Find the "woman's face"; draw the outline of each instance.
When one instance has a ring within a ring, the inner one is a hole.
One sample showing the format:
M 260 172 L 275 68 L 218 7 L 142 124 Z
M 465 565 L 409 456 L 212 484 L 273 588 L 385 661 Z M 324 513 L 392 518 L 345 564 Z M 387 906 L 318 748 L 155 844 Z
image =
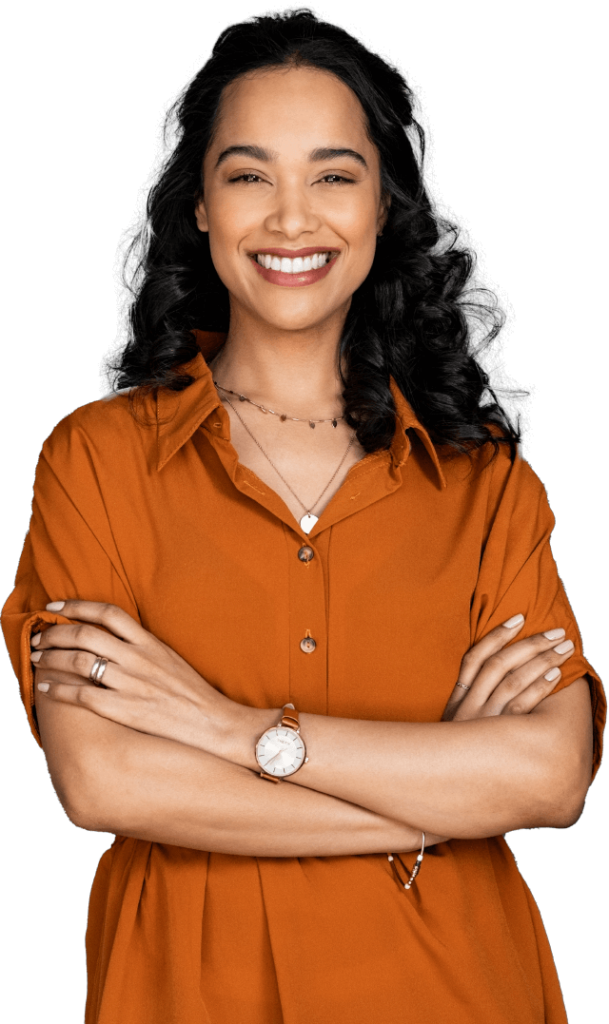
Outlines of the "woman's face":
M 204 159 L 204 197 L 195 210 L 200 231 L 208 231 L 212 258 L 217 272 L 230 293 L 232 312 L 238 304 L 242 313 L 282 330 L 304 330 L 347 312 L 352 295 L 369 273 L 384 218 L 378 151 L 366 134 L 363 109 L 355 95 L 342 81 L 330 74 L 305 67 L 258 72 L 233 82 L 224 91 L 216 135 Z

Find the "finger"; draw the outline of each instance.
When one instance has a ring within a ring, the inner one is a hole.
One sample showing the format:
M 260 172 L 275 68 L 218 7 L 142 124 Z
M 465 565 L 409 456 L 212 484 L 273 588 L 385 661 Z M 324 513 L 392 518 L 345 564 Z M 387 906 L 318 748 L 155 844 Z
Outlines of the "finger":
M 141 709 L 141 699 L 126 697 L 112 690 L 101 688 L 81 680 L 80 684 L 73 684 L 69 679 L 68 674 L 57 673 L 58 678 L 43 678 L 37 685 L 37 699 L 46 699 L 82 707 L 100 716 L 142 732 Z
M 74 623 L 76 624 L 50 626 L 43 632 L 33 636 L 31 642 L 32 650 L 44 650 L 52 647 L 73 648 L 78 648 L 95 652 L 103 645 L 105 650 L 114 650 L 116 653 L 127 650 L 130 645 L 112 634 L 100 629 L 96 626 L 90 626 L 85 623 Z
M 117 637 L 129 643 L 142 644 L 146 638 L 151 636 L 134 618 L 118 606 L 107 603 L 78 600 L 66 600 L 49 603 L 45 608 L 50 611 L 58 612 L 67 617 L 101 625 Z
M 54 676 L 57 672 L 65 672 L 79 678 L 91 681 L 91 672 L 99 656 L 84 650 L 64 650 L 60 648 L 53 648 L 33 651 L 30 657 L 32 664 L 42 671 L 52 671 Z M 108 660 L 102 672 L 103 685 L 113 688 L 118 680 L 117 666 Z
M 524 625 L 525 619 L 524 615 L 518 614 L 492 630 L 484 637 L 470 648 L 463 658 L 458 680 L 462 685 L 470 687 L 473 683 L 482 667 L 490 658 L 504 648 L 509 642 L 515 638 Z
M 494 687 L 507 675 L 525 665 L 538 654 L 550 651 L 564 640 L 565 630 L 560 628 L 537 634 L 518 640 L 507 648 L 506 641 L 502 643 L 494 640 L 495 648 L 480 665 L 480 652 L 473 648 L 464 657 L 459 682 L 471 685 L 474 681 L 479 695 L 486 699 Z M 482 642 L 478 646 L 483 647 Z
M 509 702 L 503 709 L 501 715 L 518 715 L 527 714 L 534 710 L 554 689 L 562 675 L 560 668 L 554 667 L 535 681 Z
M 455 685 L 447 703 L 442 720 L 449 720 L 453 717 L 455 710 L 467 696 L 482 666 L 492 655 L 501 649 L 518 634 L 526 619 L 522 614 L 518 614 L 494 629 L 468 651 L 462 659 L 458 681 Z
M 77 675 L 73 672 L 63 672 L 58 669 L 53 669 L 52 677 L 43 672 L 37 676 L 39 682 L 36 683 L 36 692 L 39 690 L 47 696 L 57 697 L 57 699 L 68 699 L 68 694 L 62 697 L 63 691 L 56 689 L 60 686 L 70 686 L 73 690 L 90 685 L 94 689 L 98 688 L 89 680 Z
M 87 678 L 97 657 L 104 657 L 108 663 L 104 673 L 108 673 L 109 665 L 114 666 L 110 672 L 110 685 L 115 686 L 116 673 L 120 671 L 134 677 L 149 678 L 161 662 L 159 648 L 165 647 L 150 634 L 146 634 L 155 646 L 146 648 L 125 642 L 93 625 L 81 623 L 49 626 L 44 632 L 38 634 L 38 643 L 33 645 L 31 656 L 33 664 L 56 667 L 77 672 Z M 84 657 L 77 657 L 79 650 Z M 67 660 L 62 657 L 62 652 L 67 656 Z
M 489 703 L 492 713 L 497 713 L 505 703 L 546 670 L 561 664 L 572 655 L 574 648 L 572 641 L 560 639 L 558 643 L 556 634 L 564 634 L 563 630 L 556 629 L 544 634 L 539 634 L 521 641 L 511 649 L 503 650 L 492 656 L 480 672 L 472 690 L 478 705 Z
M 462 671 L 446 709 L 446 716 L 449 720 L 475 714 L 499 715 L 510 699 L 518 694 L 538 676 L 543 674 L 544 663 L 540 662 L 525 671 L 525 677 L 519 677 L 514 674 L 521 666 L 525 666 L 540 654 L 547 654 L 546 669 L 562 663 L 553 649 L 562 645 L 565 629 L 557 628 L 512 643 L 510 647 L 505 647 L 507 632 L 510 627 L 516 635 L 520 625 L 509 619 L 505 625 L 494 630 L 468 652 L 462 663 Z M 471 680 L 471 672 L 477 665 L 480 655 L 499 644 L 504 644 L 482 664 L 475 677 Z
M 544 678 L 549 688 L 546 694 L 551 692 L 556 683 L 555 671 L 561 667 L 573 654 L 575 649 L 572 641 L 563 641 L 551 650 L 539 654 L 524 665 L 506 675 L 502 681 L 497 685 L 486 702 L 483 711 L 491 715 L 501 714 L 510 702 L 518 703 L 521 696 L 536 681 Z
M 53 678 L 44 678 L 37 684 L 36 691 L 45 697 L 61 703 L 65 703 L 85 707 L 103 717 L 114 718 L 113 710 L 116 714 L 117 695 L 111 691 L 87 682 L 78 677 L 71 676 L 69 673 L 55 672 Z
M 444 710 L 442 717 L 442 721 L 449 721 L 453 719 L 456 712 L 469 692 L 470 688 L 465 686 L 461 687 L 457 684 L 455 684 Z

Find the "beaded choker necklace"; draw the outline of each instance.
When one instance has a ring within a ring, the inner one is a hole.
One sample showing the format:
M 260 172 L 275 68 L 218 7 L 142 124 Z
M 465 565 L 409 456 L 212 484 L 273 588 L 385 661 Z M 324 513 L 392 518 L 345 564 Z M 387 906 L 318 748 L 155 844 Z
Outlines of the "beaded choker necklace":
M 270 413 L 274 416 L 278 416 L 281 421 L 289 420 L 293 420 L 297 423 L 308 423 L 310 428 L 311 426 L 314 431 L 316 423 L 332 423 L 333 427 L 338 426 L 338 422 L 344 418 L 341 416 L 332 416 L 326 420 L 315 420 L 311 418 L 304 419 L 298 416 L 289 416 L 285 413 L 275 413 L 274 409 L 268 409 L 250 398 L 246 398 L 245 394 L 241 394 L 236 391 L 231 391 L 229 387 L 224 387 L 216 381 L 213 383 L 223 391 L 227 391 L 229 395 L 232 394 L 241 401 L 249 401 L 252 406 L 256 406 L 256 409 L 260 409 L 264 413 Z

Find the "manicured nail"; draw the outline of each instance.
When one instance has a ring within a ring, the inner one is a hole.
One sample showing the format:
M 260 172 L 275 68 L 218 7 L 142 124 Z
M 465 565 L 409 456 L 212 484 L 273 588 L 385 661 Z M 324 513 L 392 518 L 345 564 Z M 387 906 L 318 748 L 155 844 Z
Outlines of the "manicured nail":
M 510 629 L 522 624 L 524 621 L 524 615 L 518 614 L 512 617 L 503 623 L 501 624 L 506 628 Z
M 549 640 L 553 640 L 558 639 L 565 635 L 565 630 L 561 628 L 557 628 L 543 633 L 543 635 Z
M 57 612 L 61 611 L 64 606 L 65 601 L 54 601 L 56 602 L 51 602 L 46 605 L 46 609 L 53 612 Z
M 565 654 L 573 650 L 574 646 L 573 642 L 570 640 L 566 640 L 554 648 L 554 651 L 560 655 Z
M 38 689 L 41 691 L 46 692 L 49 690 L 49 686 L 50 684 L 46 682 L 42 682 L 38 684 Z
M 32 662 L 38 662 L 42 656 L 43 651 L 35 651 L 31 653 L 30 658 Z
M 36 633 L 31 636 L 30 642 L 31 646 L 37 646 L 40 642 L 42 633 Z
M 547 672 L 544 676 L 545 680 L 551 681 L 555 680 L 561 674 L 559 667 L 554 667 Z

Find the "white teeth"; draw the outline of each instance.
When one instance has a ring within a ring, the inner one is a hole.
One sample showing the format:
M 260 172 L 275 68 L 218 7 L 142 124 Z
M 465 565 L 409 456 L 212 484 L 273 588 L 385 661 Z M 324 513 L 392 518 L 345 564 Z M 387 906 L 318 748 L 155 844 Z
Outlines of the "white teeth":
M 301 258 L 297 257 L 293 259 L 287 258 L 281 258 L 267 254 L 258 254 L 256 257 L 257 262 L 263 267 L 288 274 L 298 274 L 323 267 L 330 259 L 332 255 L 328 252 L 319 252 L 310 257 Z

